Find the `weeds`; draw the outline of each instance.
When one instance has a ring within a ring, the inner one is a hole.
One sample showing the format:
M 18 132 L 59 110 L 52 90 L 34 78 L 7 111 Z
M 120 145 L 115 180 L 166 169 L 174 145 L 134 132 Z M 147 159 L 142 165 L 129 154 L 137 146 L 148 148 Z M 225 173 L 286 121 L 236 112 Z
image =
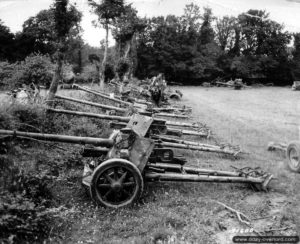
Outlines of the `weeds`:
M 58 180 L 64 179 L 71 184 L 76 184 L 81 175 L 81 168 L 83 164 L 81 156 L 77 153 L 72 153 L 77 149 L 68 145 L 63 146 L 66 151 L 59 151 L 59 154 L 52 146 L 56 143 L 41 143 L 37 141 L 15 138 L 6 138 L 2 137 L 0 140 L 0 210 L 0 242 L 20 243 L 21 242 L 41 242 L 48 237 L 50 230 L 53 236 L 62 229 L 51 228 L 58 222 L 62 225 L 67 224 L 70 213 L 69 209 L 65 209 L 57 208 L 57 204 L 61 203 L 53 193 L 56 193 L 55 186 L 60 184 Z M 0 107 L 0 129 L 15 130 L 44 133 L 57 133 L 80 136 L 100 136 L 103 132 L 102 127 L 102 123 L 96 123 L 90 119 L 77 117 L 70 118 L 66 116 L 48 113 L 44 106 L 36 104 L 31 104 L 7 103 Z M 62 106 L 75 108 L 73 104 L 58 103 L 57 106 Z M 80 174 L 75 170 L 80 166 Z

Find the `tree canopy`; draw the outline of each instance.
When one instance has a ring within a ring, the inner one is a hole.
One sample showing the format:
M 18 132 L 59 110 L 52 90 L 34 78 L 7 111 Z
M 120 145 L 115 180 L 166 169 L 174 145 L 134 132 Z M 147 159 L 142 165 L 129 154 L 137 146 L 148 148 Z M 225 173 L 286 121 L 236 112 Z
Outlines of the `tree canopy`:
M 200 84 L 206 81 L 211 81 L 218 77 L 226 79 L 242 78 L 247 82 L 273 83 L 277 85 L 291 84 L 293 80 L 300 79 L 300 34 L 285 31 L 284 26 L 270 19 L 269 14 L 264 10 L 251 9 L 237 16 L 227 16 L 216 18 L 210 8 L 205 8 L 193 3 L 186 5 L 183 14 L 179 16 L 172 15 L 147 18 L 139 18 L 137 10 L 123 0 L 89 0 L 91 11 L 98 17 L 95 25 L 106 30 L 106 37 L 100 44 L 98 48 L 91 47 L 84 42 L 81 36 L 80 22 L 82 14 L 66 0 L 58 0 L 48 9 L 42 10 L 36 15 L 27 19 L 23 25 L 22 31 L 14 34 L 0 21 L 0 61 L 7 61 L 11 62 L 23 60 L 32 53 L 48 54 L 54 62 L 58 48 L 63 53 L 66 61 L 72 64 L 76 73 L 81 71 L 83 65 L 95 64 L 99 74 L 98 78 L 104 81 L 106 73 L 119 74 L 122 78 L 126 69 L 129 76 L 134 75 L 141 79 L 164 73 L 167 80 L 187 84 Z M 110 30 L 115 42 L 115 46 L 109 46 L 108 37 Z M 109 72 L 105 72 L 105 68 L 109 68 Z M 96 56 L 98 59 L 89 59 Z

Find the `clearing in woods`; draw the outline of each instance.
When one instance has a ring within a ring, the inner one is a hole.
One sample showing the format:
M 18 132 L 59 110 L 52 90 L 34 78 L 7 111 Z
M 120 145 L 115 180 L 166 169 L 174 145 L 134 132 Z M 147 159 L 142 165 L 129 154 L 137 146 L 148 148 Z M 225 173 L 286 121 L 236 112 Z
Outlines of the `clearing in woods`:
M 299 193 L 300 175 L 289 171 L 286 166 L 284 154 L 277 152 L 267 152 L 267 144 L 271 141 L 288 142 L 299 138 L 298 122 L 300 121 L 300 93 L 294 92 L 287 88 L 255 88 L 238 91 L 226 88 L 178 87 L 185 94 L 182 103 L 192 107 L 194 119 L 207 124 L 215 134 L 217 141 L 226 142 L 236 145 L 240 145 L 243 150 L 249 153 L 238 160 L 233 160 L 219 155 L 206 153 L 184 152 L 188 158 L 190 165 L 206 168 L 229 169 L 233 166 L 240 168 L 246 166 L 256 167 L 260 166 L 265 170 L 273 173 L 276 178 L 270 185 L 271 189 L 268 193 L 253 191 L 250 187 L 240 184 L 197 183 L 193 184 L 178 183 L 174 184 L 148 184 L 143 198 L 139 204 L 131 208 L 115 210 L 101 209 L 96 209 L 88 198 L 83 199 L 81 194 L 75 194 L 71 199 L 82 210 L 68 230 L 64 234 L 64 241 L 70 243 L 151 243 L 159 241 L 167 241 L 175 243 L 232 243 L 233 229 L 247 228 L 247 225 L 241 224 L 233 214 L 214 201 L 217 200 L 242 212 L 250 218 L 256 231 L 262 232 L 271 229 L 277 229 L 264 234 L 277 235 L 299 235 L 300 225 Z

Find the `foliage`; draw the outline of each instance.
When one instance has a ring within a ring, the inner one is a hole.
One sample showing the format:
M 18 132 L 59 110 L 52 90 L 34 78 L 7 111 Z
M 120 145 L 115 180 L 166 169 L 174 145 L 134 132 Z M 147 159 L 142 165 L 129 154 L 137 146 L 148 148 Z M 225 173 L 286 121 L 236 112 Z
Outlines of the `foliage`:
M 106 81 L 112 77 L 111 65 L 117 67 L 120 58 L 128 59 L 129 69 L 129 76 L 133 73 L 140 78 L 150 77 L 164 72 L 167 80 L 184 83 L 200 84 L 205 81 L 209 81 L 218 76 L 229 78 L 239 77 L 248 80 L 256 79 L 256 82 L 270 82 L 280 85 L 290 84 L 292 80 L 300 78 L 299 32 L 293 35 L 294 44 L 293 51 L 289 50 L 292 37 L 291 33 L 286 32 L 281 24 L 271 20 L 268 13 L 264 10 L 258 10 L 252 9 L 237 16 L 226 16 L 216 20 L 210 8 L 203 8 L 193 3 L 186 5 L 183 16 L 171 16 L 140 19 L 136 10 L 129 4 L 125 4 L 123 0 L 114 0 L 88 1 L 92 11 L 99 18 L 95 24 L 105 28 L 107 33 L 111 30 L 116 42 L 116 47 L 108 47 L 108 38 L 104 40 L 99 48 L 94 48 L 84 43 L 81 37 L 81 28 L 79 24 L 82 15 L 73 5 L 69 5 L 67 0 L 58 0 L 48 9 L 40 11 L 36 16 L 31 17 L 24 22 L 22 31 L 14 34 L 0 21 L 0 86 L 5 82 L 13 84 L 23 72 L 19 65 L 6 63 L 21 60 L 33 53 L 48 54 L 53 61 L 58 57 L 65 60 L 72 65 L 75 73 L 85 72 L 80 80 L 98 80 L 103 77 Z M 99 75 L 95 75 L 87 71 L 92 60 Z M 89 59 L 90 55 L 94 55 L 97 59 Z M 59 50 L 62 55 L 53 55 Z M 14 75 L 10 70 L 16 70 Z M 14 81 L 10 80 L 13 75 Z
M 146 27 L 146 20 L 142 19 L 137 16 L 137 9 L 133 8 L 131 4 L 124 5 L 124 13 L 120 16 L 115 19 L 113 24 L 114 26 L 112 33 L 113 36 L 116 41 L 116 45 L 115 50 L 117 62 L 115 63 L 119 63 L 119 59 L 128 59 L 129 68 L 128 68 L 130 77 L 134 71 L 135 72 L 137 60 L 136 46 L 137 38 L 137 34 L 142 32 Z
M 61 182 L 66 176 L 74 178 L 74 163 L 78 166 L 80 165 L 80 175 L 81 177 L 82 160 L 78 154 L 75 158 L 70 152 L 69 149 L 57 152 L 53 150 L 55 143 L 43 142 L 21 138 L 12 138 L 5 140 L 1 139 L 0 147 L 0 243 L 41 243 L 48 237 L 50 232 L 54 235 L 55 225 L 58 221 L 60 227 L 66 220 L 72 211 L 63 206 L 56 207 L 62 202 L 58 201 L 60 193 L 55 195 L 54 185 L 65 185 Z M 107 126 L 95 119 L 72 117 L 55 114 L 47 112 L 44 106 L 36 104 L 20 104 L 16 102 L 14 103 L 3 103 L 0 107 L 0 129 L 4 129 L 57 134 L 64 134 L 80 136 L 90 136 L 99 137 L 108 132 Z M 66 102 L 58 101 L 55 105 L 66 109 L 79 110 L 86 110 L 84 106 L 78 106 Z M 56 183 L 55 178 L 59 176 L 60 177 Z M 57 156 L 64 153 L 67 155 Z M 76 181 L 79 176 L 76 175 Z
M 204 12 L 202 17 L 203 21 L 201 26 L 200 29 L 200 39 L 199 37 L 200 44 L 204 45 L 207 44 L 212 43 L 214 40 L 214 31 L 212 27 L 212 22 L 215 18 L 212 13 L 212 10 L 209 8 L 204 8 Z
M 98 74 L 97 73 L 96 67 L 94 65 L 90 64 L 84 66 L 82 71 L 81 76 L 83 79 L 84 80 L 89 81 L 87 82 L 91 82 L 97 79 Z
M 222 18 L 218 18 L 216 22 L 216 39 L 220 47 L 223 51 L 232 49 L 234 45 L 235 35 L 235 30 L 237 22 L 237 19 L 234 17 L 225 16 Z
M 100 136 L 99 131 L 102 131 L 103 124 L 98 121 L 93 124 L 94 120 L 86 118 L 77 118 L 77 117 L 70 119 L 68 117 L 47 112 L 44 106 L 35 104 L 36 105 L 15 103 L 11 105 L 5 103 L 0 109 L 0 129 L 26 131 L 46 133 L 59 133 L 72 135 L 79 136 Z M 86 109 L 80 106 L 76 106 L 67 102 L 57 101 L 54 106 L 60 107 L 71 110 L 77 110 L 81 111 Z
M 32 55 L 28 56 L 25 60 L 14 64 L 0 63 L 0 75 L 3 79 L 3 83 L 7 86 L 11 88 L 21 87 L 23 83 L 24 84 L 28 85 L 32 83 L 39 85 L 49 86 L 53 75 L 53 65 L 50 60 L 48 56 L 38 54 L 36 55 Z
M 37 206 L 30 198 L 24 197 L 21 193 L 17 194 L 2 193 L 0 196 L 0 229 L 2 230 L 0 236 L 0 241 L 4 243 L 4 240 L 9 240 L 13 243 L 30 242 L 40 242 L 47 237 L 50 230 L 51 217 L 44 211 L 42 206 Z M 33 187 L 38 186 L 36 181 Z M 32 179 L 35 177 L 28 177 L 28 179 Z
M 6 82 L 7 84 L 6 80 L 10 78 L 14 73 L 15 68 L 16 64 L 11 64 L 7 62 L 0 62 L 0 87 L 3 87 L 7 85 Z
M 199 84 L 204 81 L 211 79 L 218 74 L 219 69 L 216 65 L 220 49 L 213 40 L 213 35 L 211 25 L 213 17 L 209 9 L 205 9 L 203 14 L 200 13 L 200 8 L 194 5 L 188 5 L 183 16 L 181 18 L 171 15 L 165 17 L 155 17 L 148 20 L 148 24 L 144 33 L 140 34 L 137 52 L 138 58 L 138 66 L 136 74 L 140 78 L 156 75 L 159 73 L 164 73 L 167 80 L 171 80 L 177 82 Z M 207 35 L 205 39 L 203 35 Z
M 120 59 L 117 65 L 116 70 L 117 73 L 119 78 L 122 81 L 123 80 L 124 76 L 129 69 L 129 67 L 128 60 L 124 59 Z
M 124 11 L 124 0 L 101 0 L 99 4 L 97 1 L 91 0 L 89 0 L 89 4 L 91 7 L 93 12 L 97 15 L 98 19 L 98 23 L 105 28 L 106 33 L 104 54 L 101 67 L 101 84 L 101 89 L 103 89 L 103 83 L 105 79 L 106 81 L 105 74 L 105 66 L 107 62 L 108 52 L 108 41 L 109 29 L 117 17 L 120 17 Z M 96 22 L 95 25 L 97 25 Z
M 215 18 L 209 8 L 202 9 L 193 3 L 186 6 L 183 16 L 179 17 L 170 15 L 166 17 L 155 17 L 147 20 L 147 26 L 144 32 L 139 34 L 137 50 L 138 64 L 135 74 L 140 78 L 150 77 L 164 72 L 167 80 L 183 83 L 199 84 L 205 81 L 210 81 L 219 76 L 226 79 L 233 78 L 241 78 L 247 81 L 261 82 L 266 83 L 271 82 L 277 85 L 289 84 L 293 79 L 293 70 L 297 69 L 297 58 L 291 59 L 287 47 L 291 40 L 291 35 L 283 30 L 283 26 L 269 19 L 267 11 L 257 10 L 250 10 L 235 17 L 226 16 L 214 22 Z M 215 28 L 212 27 L 215 22 Z
M 39 52 L 44 54 L 47 53 L 52 55 L 55 51 L 55 40 L 56 36 L 55 31 L 54 12 L 52 8 L 41 11 L 35 16 L 28 19 L 24 22 L 22 32 L 18 33 L 16 40 L 17 40 L 17 45 L 22 45 L 22 46 L 28 42 L 32 42 L 32 45 L 26 47 L 23 53 L 24 57 L 28 55 L 33 52 Z
M 27 173 L 20 169 L 14 161 L 11 156 L 5 155 L 0 155 L 0 183 L 0 229 L 2 230 L 0 233 L 0 240 L 1 244 L 5 240 L 10 240 L 11 243 L 30 242 L 34 241 L 37 242 L 42 240 L 46 237 L 50 230 L 50 226 L 51 216 L 45 212 L 45 208 L 50 206 L 50 202 L 52 197 L 47 184 L 43 177 Z
M 13 48 L 14 38 L 14 34 L 11 33 L 8 27 L 6 27 L 0 19 L 0 57 L 0 61 L 9 61 L 13 60 L 13 54 L 14 46 Z
M 19 36 L 25 38 L 32 39 L 34 43 L 33 47 L 28 47 L 33 49 L 28 51 L 28 55 L 32 52 L 38 52 L 52 54 L 56 51 L 57 46 L 57 42 L 61 37 L 66 37 L 69 45 L 76 41 L 76 39 L 80 37 L 80 32 L 81 30 L 78 26 L 78 24 L 81 20 L 81 13 L 72 5 L 67 6 L 67 1 L 63 1 L 56 1 L 49 9 L 40 11 L 36 16 L 32 17 L 25 21 L 23 25 L 23 29 Z M 74 44 L 69 46 L 74 47 Z M 80 39 L 79 42 L 83 42 Z
M 107 82 L 115 77 L 115 75 L 114 66 L 108 63 L 107 63 L 105 67 L 105 72 L 104 70 L 105 76 L 105 82 Z
M 55 94 L 58 88 L 59 81 L 63 80 L 61 75 L 62 71 L 62 68 L 64 56 L 68 46 L 68 38 L 71 31 L 74 27 L 79 31 L 78 24 L 81 20 L 81 13 L 77 11 L 74 5 L 69 5 L 69 0 L 55 0 L 53 7 L 54 21 L 54 28 L 56 39 L 56 50 L 55 54 L 56 64 L 55 70 L 51 84 L 49 90 L 47 100 L 49 101 L 47 105 L 50 105 L 54 99 Z M 81 59 L 79 65 L 81 68 Z
M 116 19 L 114 18 L 121 16 L 124 10 L 124 0 L 101 0 L 99 4 L 98 2 L 93 0 L 89 0 L 89 4 L 92 8 L 94 13 L 98 16 L 98 20 L 101 25 L 106 26 L 113 23 L 112 22 Z
M 131 40 L 135 32 L 139 32 L 145 28 L 145 24 L 143 23 L 141 19 L 138 18 L 137 14 L 137 10 L 133 8 L 131 4 L 129 4 L 124 6 L 124 10 L 122 14 L 114 19 L 114 20 L 113 24 L 115 28 L 113 29 L 112 34 L 116 41 L 120 43 L 123 43 L 129 40 Z
M 300 80 L 300 33 L 295 33 L 294 36 L 294 49 L 292 53 L 293 59 L 292 63 L 294 80 Z
M 113 25 L 114 25 L 114 29 L 112 30 L 112 34 L 114 38 L 116 41 L 118 47 L 119 57 L 125 56 L 123 57 L 127 59 L 127 56 L 131 47 L 131 43 L 135 34 L 135 33 L 142 32 L 143 30 L 146 26 L 145 21 L 144 19 L 140 19 L 137 15 L 137 10 L 132 7 L 131 4 L 129 4 L 124 6 L 124 13 L 120 16 L 116 18 L 115 19 Z

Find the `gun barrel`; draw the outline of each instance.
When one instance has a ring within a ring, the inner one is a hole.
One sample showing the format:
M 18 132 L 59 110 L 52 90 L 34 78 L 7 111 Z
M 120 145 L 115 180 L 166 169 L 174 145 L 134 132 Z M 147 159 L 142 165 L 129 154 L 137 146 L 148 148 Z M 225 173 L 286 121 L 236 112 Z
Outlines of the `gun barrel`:
M 158 144 L 166 147 L 182 149 L 187 149 L 199 151 L 212 152 L 221 153 L 231 155 L 235 155 L 238 153 L 236 152 L 224 149 L 218 148 L 214 148 L 206 146 L 202 146 L 188 145 L 176 143 L 164 142 L 162 142 Z
M 6 135 L 18 137 L 27 137 L 40 140 L 49 141 L 61 142 L 65 143 L 84 144 L 91 144 L 96 146 L 105 147 L 111 147 L 114 145 L 114 141 L 112 139 L 108 139 L 89 137 L 80 137 L 76 136 L 60 135 L 48 134 L 38 133 L 26 132 L 7 130 L 0 130 L 0 134 L 2 135 Z
M 69 97 L 57 95 L 55 95 L 55 98 L 60 99 L 66 100 L 79 103 L 84 104 L 101 108 L 105 110 L 113 110 L 124 113 L 128 110 L 125 109 L 106 105 L 92 102 L 84 100 L 77 99 Z
M 102 114 L 91 113 L 85 112 L 74 111 L 68 110 L 56 109 L 48 108 L 47 111 L 51 112 L 64 114 L 75 115 L 79 116 L 95 118 L 109 120 L 114 120 L 124 122 L 129 122 L 130 118 L 130 117 L 117 116 Z
M 145 177 L 147 180 L 168 181 L 172 181 L 193 182 L 213 182 L 234 183 L 247 183 L 262 184 L 266 181 L 265 180 L 264 178 L 244 177 L 240 176 L 240 177 L 221 176 L 201 175 L 189 174 L 167 173 L 152 173 L 148 172 L 150 173 L 146 173 Z
M 167 121 L 166 124 L 172 126 L 181 127 L 196 128 L 200 128 L 198 124 L 189 123 L 185 123 L 173 121 Z
M 176 114 L 172 113 L 158 113 L 154 114 L 155 118 L 156 116 L 163 117 L 167 117 L 176 118 L 185 119 L 189 119 L 189 116 Z
M 122 104 L 129 106 L 132 105 L 131 103 L 123 101 L 119 99 L 113 98 L 109 96 L 105 95 L 102 93 L 94 91 L 88 88 L 77 85 L 73 85 L 73 87 L 75 87 L 80 90 L 86 91 L 87 92 L 101 97 L 108 100 L 113 101 L 117 103 Z

